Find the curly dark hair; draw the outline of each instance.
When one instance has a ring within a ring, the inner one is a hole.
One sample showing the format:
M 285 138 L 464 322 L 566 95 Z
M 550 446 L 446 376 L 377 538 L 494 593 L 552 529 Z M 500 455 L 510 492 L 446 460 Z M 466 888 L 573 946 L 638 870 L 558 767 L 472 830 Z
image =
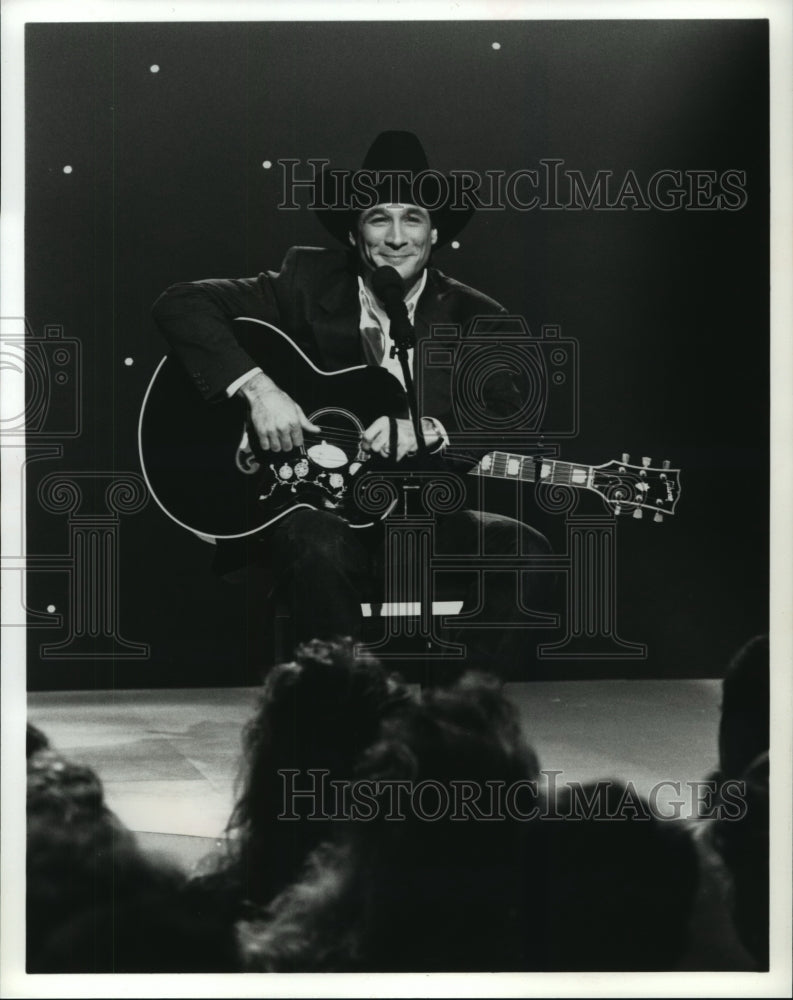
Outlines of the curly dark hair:
M 50 749 L 41 749 L 28 759 L 27 816 L 27 970 L 34 973 L 205 972 L 235 971 L 239 966 L 232 925 L 211 914 L 197 913 L 184 892 L 184 874 L 144 855 L 135 838 L 106 805 L 101 782 L 92 769 L 69 762 Z
M 382 717 L 409 698 L 408 690 L 397 676 L 389 673 L 372 657 L 356 655 L 352 639 L 331 640 L 315 640 L 297 647 L 294 660 L 277 666 L 267 675 L 256 713 L 246 726 L 243 738 L 243 766 L 239 782 L 241 789 L 228 824 L 225 855 L 213 864 L 214 870 L 194 880 L 193 891 L 216 894 L 216 904 L 234 909 L 242 902 L 265 904 L 297 876 L 311 850 L 330 836 L 339 823 L 331 819 L 304 819 L 311 807 L 298 799 L 294 804 L 302 819 L 294 823 L 279 818 L 284 802 L 284 769 L 299 771 L 295 784 L 304 787 L 307 771 L 325 771 L 329 779 L 350 779 L 360 755 L 376 738 Z
M 276 971 L 482 971 L 526 968 L 532 944 L 523 922 L 523 829 L 510 819 L 457 821 L 450 813 L 431 823 L 408 810 L 400 821 L 388 821 L 385 808 L 374 822 L 348 823 L 336 841 L 323 844 L 311 857 L 304 875 L 281 893 L 261 918 L 242 926 L 242 949 L 249 967 Z M 432 782 L 448 787 L 450 782 L 461 781 L 482 789 L 486 781 L 509 783 L 538 777 L 538 759 L 522 738 L 517 713 L 493 678 L 467 674 L 452 687 L 428 690 L 383 718 L 378 738 L 363 756 L 355 776 L 360 781 Z

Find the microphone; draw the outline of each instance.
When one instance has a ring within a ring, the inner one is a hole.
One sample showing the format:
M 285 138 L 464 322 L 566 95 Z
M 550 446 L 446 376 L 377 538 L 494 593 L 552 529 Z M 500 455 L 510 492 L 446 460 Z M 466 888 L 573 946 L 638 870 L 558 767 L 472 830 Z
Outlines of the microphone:
M 391 322 L 390 334 L 397 348 L 404 349 L 415 346 L 415 334 L 408 317 L 407 308 L 404 301 L 404 282 L 401 276 L 393 266 L 381 266 L 374 271 L 371 282 L 374 293 L 382 303 Z M 392 358 L 394 352 L 392 347 Z
M 396 301 L 404 302 L 404 282 L 398 271 L 392 266 L 381 266 L 375 270 L 372 276 L 372 288 L 376 295 L 383 302 L 388 312 L 388 307 Z

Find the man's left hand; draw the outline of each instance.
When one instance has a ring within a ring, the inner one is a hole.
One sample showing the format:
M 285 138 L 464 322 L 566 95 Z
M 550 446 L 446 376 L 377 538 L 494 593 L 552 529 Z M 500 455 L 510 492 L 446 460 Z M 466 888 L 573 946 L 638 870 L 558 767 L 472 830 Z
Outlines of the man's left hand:
M 396 456 L 390 456 L 390 423 L 388 417 L 382 416 L 373 422 L 365 432 L 362 438 L 362 447 L 364 451 L 376 454 L 399 461 L 407 455 L 414 455 L 418 450 L 414 428 L 411 420 L 405 419 L 396 419 L 397 432 L 396 439 Z M 422 429 L 425 439 L 426 445 L 431 448 L 439 443 L 441 437 L 430 421 L 425 418 L 422 421 Z

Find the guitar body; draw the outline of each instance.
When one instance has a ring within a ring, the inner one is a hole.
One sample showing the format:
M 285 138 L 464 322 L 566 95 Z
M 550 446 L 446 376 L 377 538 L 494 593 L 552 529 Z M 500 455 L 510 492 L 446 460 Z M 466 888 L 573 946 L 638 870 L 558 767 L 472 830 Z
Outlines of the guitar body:
M 372 462 L 359 450 L 360 435 L 379 415 L 406 416 L 405 394 L 398 380 L 383 368 L 360 366 L 333 373 L 322 372 L 281 330 L 259 320 L 241 319 L 234 322 L 236 337 L 257 364 L 302 407 L 309 419 L 324 429 L 321 435 L 306 434 L 305 449 L 278 453 L 262 451 L 247 427 L 247 403 L 238 397 L 209 404 L 200 397 L 181 364 L 170 355 L 162 360 L 147 390 L 139 421 L 139 450 L 144 477 L 155 500 L 172 519 L 189 530 L 216 538 L 238 538 L 251 535 L 300 506 L 337 512 L 354 526 L 368 526 L 349 501 L 353 476 Z

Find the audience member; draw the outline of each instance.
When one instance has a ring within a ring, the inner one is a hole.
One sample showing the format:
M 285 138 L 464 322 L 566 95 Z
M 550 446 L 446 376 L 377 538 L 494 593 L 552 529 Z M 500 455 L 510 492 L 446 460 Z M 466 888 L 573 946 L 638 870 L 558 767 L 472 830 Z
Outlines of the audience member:
M 315 641 L 297 647 L 294 661 L 278 665 L 267 675 L 258 709 L 244 732 L 244 766 L 241 791 L 228 825 L 226 847 L 220 856 L 206 860 L 203 874 L 194 879 L 191 888 L 197 900 L 203 895 L 234 918 L 246 902 L 263 905 L 297 877 L 311 850 L 328 837 L 338 820 L 305 818 L 315 809 L 311 802 L 297 798 L 294 805 L 301 819 L 294 821 L 278 819 L 284 810 L 285 786 L 284 770 L 298 771 L 294 784 L 303 789 L 315 779 L 307 772 L 325 771 L 327 780 L 351 779 L 358 757 L 375 740 L 382 718 L 409 697 L 406 687 L 372 658 L 356 656 L 351 640 Z
M 726 792 L 726 782 L 744 782 L 745 816 L 729 810 L 693 835 L 686 823 L 656 817 L 646 801 L 617 781 L 603 781 L 574 789 L 563 784 L 553 800 L 539 792 L 539 762 L 521 732 L 517 711 L 494 678 L 469 672 L 452 685 L 412 693 L 373 659 L 357 657 L 349 640 L 310 642 L 268 675 L 256 714 L 245 729 L 241 791 L 230 820 L 225 851 L 186 887 L 182 874 L 144 857 L 133 836 L 108 809 L 96 773 L 63 760 L 36 727 L 28 726 L 27 968 L 32 972 L 107 972 L 276 971 L 282 972 L 649 971 L 698 968 L 691 918 L 696 899 L 728 924 L 727 909 L 707 887 L 730 885 L 735 929 L 759 969 L 768 964 L 768 640 L 759 636 L 738 653 L 725 676 L 719 741 L 721 804 L 736 805 Z M 504 800 L 506 789 L 522 787 L 520 814 Z
M 696 849 L 685 826 L 653 817 L 644 799 L 625 807 L 623 785 L 604 781 L 603 813 L 581 816 L 564 796 L 551 809 L 541 797 L 523 796 L 519 807 L 524 817 L 534 802 L 540 815 L 525 823 L 508 807 L 498 815 L 461 816 L 448 809 L 434 821 L 408 807 L 401 818 L 387 819 L 382 813 L 394 800 L 380 792 L 380 814 L 372 821 L 352 823 L 313 853 L 305 874 L 279 896 L 262 916 L 239 925 L 243 958 L 249 968 L 279 971 L 636 971 L 673 969 L 684 949 L 698 872 Z M 450 789 L 461 782 L 472 788 L 528 786 L 539 775 L 537 758 L 523 740 L 515 711 L 492 680 L 467 674 L 454 688 L 425 691 L 419 700 L 384 719 L 379 739 L 364 757 L 357 775 L 358 781 L 407 782 L 413 788 L 428 780 Z
M 594 972 L 632 971 L 666 971 L 674 969 L 686 949 L 690 917 L 698 879 L 697 851 L 686 825 L 654 816 L 647 802 L 619 782 L 608 780 L 584 785 L 578 796 L 565 789 L 546 811 L 562 819 L 540 819 L 527 829 L 527 846 L 533 862 L 531 883 L 526 885 L 527 901 L 539 917 L 535 929 L 539 962 L 534 968 L 543 971 Z M 592 813 L 580 807 L 584 801 L 596 804 Z
M 729 665 L 722 686 L 722 710 L 719 734 L 719 780 L 723 789 L 726 782 L 741 782 L 746 810 L 740 817 L 726 809 L 713 827 L 713 841 L 731 874 L 733 919 L 741 941 L 762 971 L 768 968 L 769 952 L 769 748 L 770 679 L 768 636 L 756 636 L 740 649 Z
M 48 749 L 50 745 L 48 739 L 43 732 L 31 723 L 27 722 L 26 747 L 26 756 L 28 759 L 40 750 Z
M 356 774 L 357 782 L 382 782 L 372 820 L 347 823 L 312 855 L 306 873 L 274 901 L 266 914 L 241 926 L 242 951 L 249 968 L 285 971 L 501 971 L 526 968 L 534 949 L 531 921 L 527 921 L 522 870 L 532 864 L 522 850 L 523 830 L 519 821 L 504 816 L 457 815 L 452 794 L 445 809 L 438 785 L 452 792 L 455 781 L 483 794 L 477 804 L 482 813 L 493 812 L 487 782 L 506 787 L 538 777 L 538 762 L 522 737 L 516 712 L 494 679 L 468 674 L 451 688 L 431 689 L 383 719 L 379 738 L 364 756 Z M 410 794 L 423 783 L 429 794 L 419 802 Z M 401 804 L 394 799 L 397 780 L 407 789 Z
M 100 781 L 91 769 L 70 763 L 49 749 L 38 749 L 28 760 L 27 819 L 27 970 L 34 973 L 195 972 L 232 971 L 239 967 L 232 925 L 195 914 L 183 892 L 184 876 L 144 857 L 133 836 L 106 806 Z

